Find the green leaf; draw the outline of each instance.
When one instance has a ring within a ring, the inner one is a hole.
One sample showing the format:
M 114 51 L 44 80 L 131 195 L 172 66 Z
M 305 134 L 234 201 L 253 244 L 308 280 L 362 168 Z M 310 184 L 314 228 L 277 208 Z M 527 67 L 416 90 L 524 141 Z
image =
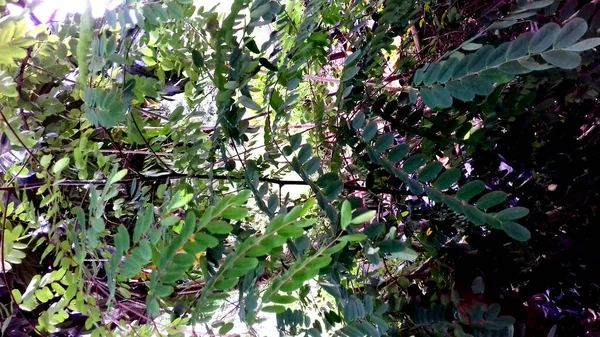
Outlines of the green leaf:
M 445 88 L 438 85 L 434 85 L 431 89 L 432 95 L 435 95 L 436 97 L 437 102 L 437 106 L 443 108 L 448 108 L 452 106 L 452 98 L 450 94 L 445 90 Z
M 215 234 L 229 234 L 233 230 L 233 226 L 230 224 L 224 221 L 211 221 L 207 226 L 207 230 Z
M 578 41 L 586 32 L 588 28 L 587 22 L 581 18 L 577 17 L 567 22 L 565 26 L 563 26 L 560 32 L 557 36 L 553 44 L 553 49 L 561 49 L 570 46 Z
M 479 180 L 474 180 L 460 187 L 460 188 L 456 194 L 456 198 L 458 199 L 467 201 L 473 197 L 481 193 L 485 188 L 485 183 Z
M 351 234 L 340 237 L 338 240 L 341 242 L 355 242 L 362 241 L 368 238 L 368 236 L 364 234 Z
M 511 13 L 518 13 L 523 12 L 534 9 L 539 9 L 547 7 L 551 5 L 556 1 L 554 0 L 534 0 L 532 1 L 527 2 L 524 4 L 519 6 L 517 10 L 516 10 Z
M 492 24 L 488 27 L 488 30 L 492 31 L 496 30 L 503 29 L 507 28 L 513 25 L 518 21 L 515 20 L 500 20 L 502 21 L 497 21 Z
M 494 51 L 494 47 L 490 45 L 485 45 L 476 52 L 468 63 L 467 68 L 469 73 L 476 73 L 486 68 L 486 61 L 488 56 Z
M 486 222 L 489 226 L 493 228 L 500 229 L 502 228 L 502 222 L 494 217 L 493 215 L 486 213 L 484 214 Z
M 154 292 L 155 296 L 161 298 L 169 296 L 174 290 L 173 286 L 161 284 L 158 284 Z
M 476 202 L 476 206 L 481 209 L 488 209 L 501 203 L 505 201 L 507 197 L 506 193 L 502 191 L 493 191 L 486 194 L 479 198 L 480 199 Z
M 239 97 L 238 102 L 245 107 L 251 110 L 253 110 L 257 111 L 261 109 L 260 105 L 259 105 L 254 101 L 250 98 L 242 95 L 242 96 Z
M 541 54 L 544 60 L 553 65 L 560 68 L 565 69 L 572 69 L 576 68 L 580 65 L 582 60 L 581 57 L 577 52 L 564 50 L 551 50 Z
M 474 75 L 470 76 L 464 78 L 461 82 L 466 89 L 475 94 L 483 96 L 489 96 L 493 91 L 493 84 L 488 80 L 484 76 Z
M 180 219 L 178 216 L 171 215 L 173 216 L 170 216 L 161 220 L 160 223 L 161 225 L 165 227 L 169 227 L 173 226 L 178 223 L 179 223 Z
M 531 238 L 531 234 L 528 229 L 521 225 L 515 222 L 509 221 L 503 221 L 502 224 L 502 228 L 506 233 L 508 235 L 512 238 L 518 241 L 527 241 Z
M 517 61 L 523 67 L 532 71 L 540 71 L 552 68 L 554 67 L 552 65 L 539 63 L 534 59 L 530 57 L 526 58 L 524 58 Z
M 278 71 L 278 67 L 267 59 L 263 57 L 262 57 L 260 58 L 259 59 L 259 63 L 266 68 L 271 71 Z
M 427 195 L 432 201 L 437 202 L 443 202 L 443 199 L 444 195 L 436 189 L 426 186 L 425 189 L 425 191 Z
M 356 51 L 347 57 L 344 63 L 345 67 L 349 66 L 354 64 L 355 62 L 362 54 L 360 51 Z
M 452 210 L 456 213 L 461 214 L 463 213 L 463 203 L 459 200 L 454 197 L 445 195 L 444 198 L 444 203 Z
M 395 163 L 398 162 L 404 158 L 408 154 L 410 150 L 410 146 L 407 144 L 400 144 L 391 149 L 387 157 L 388 160 Z
M 483 45 L 478 43 L 467 43 L 463 45 L 460 47 L 464 50 L 468 51 L 472 51 L 480 49 Z
M 204 64 L 204 60 L 203 56 L 200 52 L 196 50 L 192 50 L 192 61 L 195 66 L 199 68 L 201 68 Z
M 527 32 L 518 36 L 516 39 L 511 42 L 506 54 L 507 60 L 513 60 L 524 56 L 528 54 L 531 40 L 534 36 L 534 32 Z
M 171 212 L 177 209 L 179 209 L 188 204 L 193 198 L 193 194 L 186 194 L 185 190 L 181 190 L 174 194 L 167 207 L 167 211 Z
M 262 16 L 270 12 L 270 8 L 271 8 L 269 3 L 266 3 L 253 10 L 250 14 L 250 17 L 254 19 L 260 18 Z
M 319 168 L 321 163 L 320 159 L 316 156 L 313 156 L 309 161 L 304 164 L 304 168 L 307 174 L 310 175 L 316 172 Z
M 282 236 L 288 238 L 297 238 L 303 235 L 304 234 L 304 230 L 300 227 L 292 226 L 288 226 L 277 230 L 277 233 Z
M 519 219 L 524 217 L 528 215 L 529 214 L 529 210 L 524 207 L 516 206 L 504 210 L 500 212 L 495 215 L 495 218 L 501 221 L 509 221 Z
M 276 294 L 270 297 L 272 302 L 280 304 L 290 304 L 296 302 L 298 299 L 296 297 L 288 295 L 284 295 Z
M 235 206 L 233 207 L 229 207 L 224 210 L 221 214 L 221 216 L 227 219 L 234 220 L 242 220 L 246 218 L 249 212 L 247 208 L 245 207 L 239 207 Z
M 115 248 L 118 253 L 122 254 L 129 250 L 130 245 L 130 241 L 129 234 L 127 230 L 124 226 L 123 224 L 120 224 L 116 233 L 114 241 L 115 241 Z
M 377 122 L 373 121 L 372 120 L 365 128 L 362 133 L 362 136 L 365 142 L 368 142 L 374 137 L 377 132 L 378 128 L 378 126 Z
M 209 248 L 213 248 L 217 246 L 219 242 L 216 238 L 208 234 L 200 232 L 194 236 L 194 241 L 205 246 Z
M 499 46 L 492 52 L 491 52 L 486 61 L 487 68 L 491 68 L 496 67 L 505 62 L 506 62 L 506 53 L 509 47 L 510 47 L 510 43 L 506 42 Z
M 375 246 L 379 248 L 379 254 L 389 254 L 394 257 L 401 259 L 410 261 L 414 261 L 418 257 L 418 253 L 411 249 L 405 246 L 405 244 L 398 240 L 385 240 L 380 242 Z
M 471 287 L 471 291 L 476 295 L 483 294 L 485 289 L 485 285 L 482 277 L 481 276 L 477 276 L 473 281 Z
M 377 212 L 373 210 L 369 210 L 369 211 L 362 213 L 359 215 L 358 215 L 352 219 L 351 224 L 361 224 L 370 221 L 375 217 L 376 213 Z
M 154 221 L 153 207 L 150 205 L 146 205 L 143 213 L 139 214 L 137 220 L 135 224 L 132 238 L 134 242 L 138 242 L 142 235 L 144 235 L 149 229 Z
M 235 323 L 229 322 L 224 324 L 219 328 L 218 334 L 219 332 L 219 335 L 225 335 L 233 329 Z
M 374 147 L 379 153 L 382 153 L 390 147 L 393 143 L 395 138 L 393 133 L 386 133 L 377 138 Z
M 486 320 L 492 320 L 496 318 L 497 318 L 500 313 L 501 309 L 501 307 L 499 304 L 495 303 L 492 303 L 488 308 L 485 315 Z
M 344 229 L 350 224 L 352 217 L 352 210 L 350 202 L 346 199 L 342 204 L 340 213 L 341 217 L 340 224 L 342 229 Z
M 277 313 L 275 314 L 283 313 L 286 309 L 286 307 L 281 305 L 269 305 L 271 306 L 266 306 L 262 308 L 262 311 L 270 313 Z
M 458 79 L 463 77 L 467 75 L 468 73 L 468 66 L 472 59 L 474 55 L 475 54 L 467 54 L 459 60 L 454 73 L 452 77 L 452 79 Z
M 600 38 L 590 38 L 581 41 L 570 46 L 566 48 L 564 50 L 579 52 L 587 50 L 592 49 L 600 45 Z
M 406 159 L 402 167 L 402 170 L 407 173 L 411 173 L 415 171 L 419 168 L 427 161 L 427 157 L 425 155 L 421 154 L 416 154 Z
M 158 317 L 160 313 L 160 309 L 159 304 L 156 298 L 154 297 L 148 296 L 146 300 L 146 309 L 149 315 L 154 318 Z
M 441 69 L 442 67 L 440 63 L 439 62 L 435 62 L 430 65 L 424 75 L 423 80 L 423 85 L 428 86 L 429 86 L 438 81 L 440 74 Z
M 443 164 L 441 162 L 437 161 L 433 161 L 422 168 L 418 174 L 418 176 L 419 180 L 423 182 L 427 182 L 435 178 L 441 172 L 443 168 Z
M 423 80 L 424 70 L 424 68 L 423 67 L 416 70 L 414 75 L 413 84 L 415 86 L 417 86 L 421 84 Z
M 474 206 L 470 205 L 463 205 L 463 212 L 467 218 L 468 219 L 474 224 L 477 226 L 480 226 L 486 223 L 485 218 L 485 214 Z
M 54 174 L 58 174 L 61 172 L 69 165 L 70 159 L 69 157 L 63 157 L 55 163 L 52 170 Z
M 351 66 L 353 67 L 345 68 L 342 77 L 341 76 L 341 81 L 344 82 L 354 78 L 359 71 L 361 69 L 356 66 Z
M 306 144 L 301 147 L 299 152 L 298 153 L 297 158 L 300 164 L 302 164 L 309 160 L 312 154 L 312 147 L 310 144 Z
M 461 176 L 461 171 L 456 168 L 450 168 L 441 174 L 435 182 L 434 185 L 435 188 L 441 191 L 445 190 L 457 183 Z
M 247 48 L 252 52 L 256 54 L 260 54 L 260 51 L 254 39 L 250 38 L 244 38 L 244 44 L 246 48 Z
M 449 81 L 452 77 L 459 61 L 457 58 L 449 58 L 447 61 L 443 62 L 442 69 L 441 67 L 438 83 L 443 84 Z
M 365 122 L 366 118 L 365 114 L 361 111 L 357 113 L 352 121 L 352 125 L 355 130 L 362 128 Z
M 90 220 L 92 229 L 96 232 L 99 233 L 103 232 L 105 228 L 105 223 L 103 219 L 101 218 L 96 218 L 94 217 Z
M 473 100 L 475 96 L 475 94 L 469 90 L 463 85 L 462 81 L 453 81 L 446 83 L 445 87 L 449 94 L 454 97 L 464 102 L 469 102 Z
M 511 61 L 503 64 L 498 68 L 499 70 L 508 74 L 514 75 L 518 75 L 525 74 L 531 72 L 531 69 L 530 69 L 526 67 L 520 62 L 521 60 L 517 61 Z
M 119 171 L 113 176 L 111 178 L 107 183 L 109 185 L 111 185 L 121 180 L 126 176 L 128 171 L 127 169 L 124 169 Z
M 233 278 L 225 279 L 227 278 L 223 278 L 214 283 L 214 287 L 216 290 L 220 290 L 225 291 L 230 289 L 236 286 L 238 282 L 238 278 Z
M 431 89 L 425 88 L 421 88 L 419 92 L 420 92 L 423 103 L 427 106 L 431 108 L 436 108 L 439 104 L 437 98 L 437 97 Z
M 419 195 L 423 194 L 424 190 L 423 185 L 417 181 L 413 179 L 409 179 L 407 182 L 408 187 L 411 193 L 416 194 L 414 195 Z
M 540 53 L 545 51 L 553 44 L 561 30 L 560 26 L 553 22 L 551 22 L 546 24 L 539 29 L 535 34 L 531 40 L 529 46 L 529 53 Z
M 296 150 L 300 147 L 302 140 L 302 135 L 299 133 L 297 133 L 290 137 L 290 146 L 294 152 Z

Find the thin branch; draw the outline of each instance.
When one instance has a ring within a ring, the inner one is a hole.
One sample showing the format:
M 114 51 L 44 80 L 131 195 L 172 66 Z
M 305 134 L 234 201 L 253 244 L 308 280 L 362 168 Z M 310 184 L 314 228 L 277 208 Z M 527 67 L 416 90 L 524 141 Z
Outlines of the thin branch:
M 28 47 L 26 52 L 26 56 L 21 62 L 19 72 L 15 80 L 17 87 L 17 91 L 18 95 L 21 100 L 25 100 L 23 96 L 22 89 L 24 77 L 24 73 L 30 59 L 33 50 L 33 46 Z M 22 108 L 20 108 L 19 113 L 22 119 L 22 128 L 29 131 L 29 127 L 27 122 L 27 118 Z
M 187 175 L 173 172 L 169 173 L 151 176 L 142 175 L 141 177 L 135 179 L 138 181 L 156 181 L 170 179 L 209 179 L 209 175 L 202 174 Z M 57 182 L 58 187 L 84 187 L 92 185 L 95 186 L 103 186 L 108 182 L 105 180 L 62 180 Z M 398 191 L 386 188 L 372 188 L 354 185 L 354 183 L 344 183 L 344 189 L 354 191 L 366 191 L 376 193 L 396 194 Z M 285 180 L 263 177 L 259 177 L 259 181 L 274 184 L 281 186 L 288 185 L 309 185 L 304 180 Z M 40 182 L 17 187 L 11 186 L 6 186 L 0 187 L 0 191 L 20 191 L 37 189 L 45 185 L 47 182 Z M 244 181 L 245 177 L 238 177 L 223 175 L 213 175 L 211 179 L 218 180 L 223 180 Z M 133 182 L 134 178 L 121 180 L 118 184 L 127 184 Z
M 42 166 L 38 159 L 35 157 L 31 149 L 30 150 L 22 140 L 19 135 L 10 124 L 8 120 L 4 114 L 1 108 L 0 109 L 0 116 L 10 130 L 21 145 L 36 162 Z

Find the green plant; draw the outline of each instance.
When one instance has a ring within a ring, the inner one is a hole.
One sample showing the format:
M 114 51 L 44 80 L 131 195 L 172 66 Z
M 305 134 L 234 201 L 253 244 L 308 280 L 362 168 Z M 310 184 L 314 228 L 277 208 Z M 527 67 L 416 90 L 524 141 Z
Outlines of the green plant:
M 506 6 L 502 1 L 483 7 L 435 1 L 312 1 L 235 0 L 226 15 L 194 5 L 194 0 L 147 1 L 131 0 L 95 19 L 90 8 L 53 25 L 29 26 L 33 13 L 0 18 L 0 118 L 2 169 L 2 290 L 2 334 L 16 336 L 74 332 L 103 336 L 183 336 L 192 328 L 225 335 L 234 330 L 232 319 L 216 319 L 233 300 L 240 319 L 251 328 L 273 314 L 280 334 L 320 336 L 514 336 L 525 319 L 516 311 L 499 313 L 515 288 L 533 292 L 524 274 L 535 268 L 545 233 L 538 221 L 551 211 L 539 205 L 555 205 L 539 191 L 549 191 L 555 153 L 566 153 L 582 146 L 554 134 L 568 118 L 566 108 L 593 110 L 600 86 L 586 71 L 596 72 L 598 15 L 585 17 L 585 9 L 558 1 L 521 1 Z M 518 178 L 498 173 L 496 158 L 516 155 L 525 167 Z M 527 135 L 532 151 L 519 151 L 518 134 Z M 483 273 L 499 255 L 515 262 L 502 261 L 491 275 Z M 586 123 L 578 120 L 564 128 L 569 136 Z M 591 176 L 595 168 L 587 166 L 577 178 Z M 523 192 L 520 188 L 533 180 L 537 187 Z M 261 44 L 260 27 L 271 29 Z M 471 270 L 460 264 L 477 257 Z M 467 25 L 479 22 L 476 33 Z

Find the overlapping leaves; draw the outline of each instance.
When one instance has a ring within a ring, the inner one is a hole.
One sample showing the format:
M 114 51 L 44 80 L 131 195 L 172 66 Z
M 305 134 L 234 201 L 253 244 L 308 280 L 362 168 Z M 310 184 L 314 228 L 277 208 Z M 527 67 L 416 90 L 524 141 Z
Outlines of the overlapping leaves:
M 467 55 L 457 52 L 444 61 L 440 62 L 435 62 L 426 67 L 418 69 L 415 73 L 413 83 L 419 90 L 424 104 L 432 108 L 447 108 L 451 106 L 454 98 L 466 102 L 471 101 L 477 96 L 485 97 L 491 94 L 495 84 L 501 84 L 511 81 L 515 76 L 555 67 L 566 69 L 577 68 L 581 63 L 579 52 L 594 48 L 600 44 L 600 39 L 595 38 L 579 41 L 588 29 L 587 21 L 576 18 L 566 23 L 562 28 L 555 23 L 549 23 L 543 26 L 536 32 L 528 32 L 521 35 L 513 41 L 504 43 L 496 47 L 488 45 L 482 46 L 475 52 Z

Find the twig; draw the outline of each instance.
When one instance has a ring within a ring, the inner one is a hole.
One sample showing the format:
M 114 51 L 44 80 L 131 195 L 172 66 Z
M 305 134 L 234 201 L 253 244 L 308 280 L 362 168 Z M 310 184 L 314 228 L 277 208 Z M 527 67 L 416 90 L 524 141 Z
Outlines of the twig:
M 21 139 L 19 135 L 10 124 L 8 120 L 4 114 L 1 108 L 0 109 L 0 116 L 10 130 L 21 145 L 31 157 L 32 158 L 41 166 L 42 166 L 40 162 L 34 155 L 32 151 L 26 145 Z M 52 176 L 50 173 L 49 174 Z
M 25 100 L 23 96 L 22 89 L 23 82 L 25 70 L 31 57 L 31 54 L 33 50 L 33 46 L 28 47 L 26 52 L 26 56 L 21 62 L 19 72 L 15 80 L 17 87 L 17 91 L 18 95 L 21 100 Z M 27 118 L 25 115 L 24 111 L 21 107 L 19 110 L 22 120 L 22 128 L 29 131 L 29 127 L 27 122 Z

